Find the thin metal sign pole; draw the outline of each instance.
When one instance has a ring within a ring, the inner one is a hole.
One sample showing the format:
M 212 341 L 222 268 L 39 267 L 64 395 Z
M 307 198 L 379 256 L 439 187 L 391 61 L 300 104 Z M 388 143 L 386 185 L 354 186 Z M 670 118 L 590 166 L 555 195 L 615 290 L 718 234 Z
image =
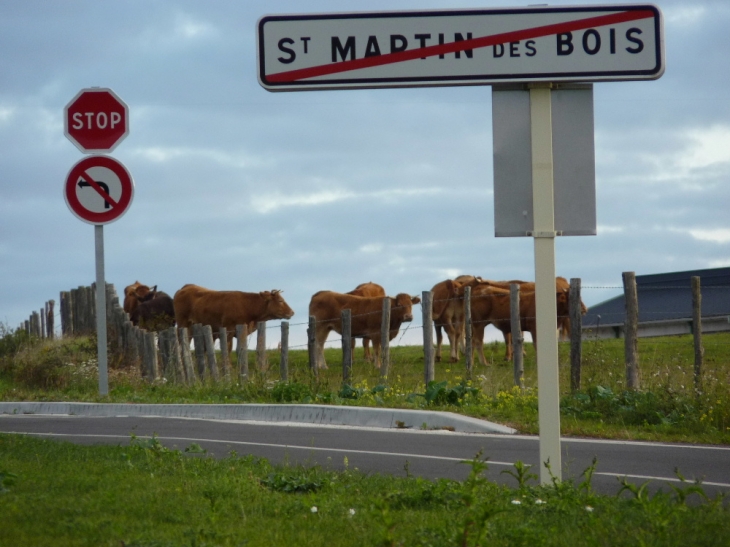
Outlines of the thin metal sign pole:
M 560 432 L 558 361 L 558 349 L 556 327 L 555 240 L 553 182 L 552 121 L 551 106 L 551 84 L 547 83 L 530 84 L 530 102 L 533 202 L 534 225 L 533 229 L 536 289 L 536 308 L 538 395 L 539 426 L 540 484 L 550 484 L 553 477 L 562 480 Z M 549 470 L 545 466 L 546 461 L 551 465 Z
M 106 307 L 106 290 L 104 264 L 104 250 L 103 225 L 95 225 L 95 254 L 96 276 L 96 321 L 98 360 L 99 391 L 100 395 L 108 395 L 108 374 L 107 365 L 108 361 L 107 348 Z

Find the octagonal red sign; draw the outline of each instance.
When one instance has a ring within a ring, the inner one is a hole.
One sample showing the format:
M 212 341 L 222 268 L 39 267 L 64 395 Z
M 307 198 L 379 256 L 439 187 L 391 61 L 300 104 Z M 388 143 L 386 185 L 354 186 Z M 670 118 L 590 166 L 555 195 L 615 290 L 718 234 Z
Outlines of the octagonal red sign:
M 95 153 L 108 152 L 114 149 L 129 133 L 129 122 L 128 107 L 110 88 L 87 88 L 80 91 L 66 106 L 64 110 L 64 134 L 84 153 Z

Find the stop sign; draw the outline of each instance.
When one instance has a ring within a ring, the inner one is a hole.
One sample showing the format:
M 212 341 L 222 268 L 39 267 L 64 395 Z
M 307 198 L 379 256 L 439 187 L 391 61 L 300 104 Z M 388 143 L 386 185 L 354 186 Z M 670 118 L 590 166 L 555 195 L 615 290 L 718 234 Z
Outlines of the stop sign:
M 109 88 L 87 88 L 80 91 L 66 106 L 64 110 L 64 134 L 84 153 L 99 153 L 112 151 L 129 133 L 129 125 L 128 106 Z

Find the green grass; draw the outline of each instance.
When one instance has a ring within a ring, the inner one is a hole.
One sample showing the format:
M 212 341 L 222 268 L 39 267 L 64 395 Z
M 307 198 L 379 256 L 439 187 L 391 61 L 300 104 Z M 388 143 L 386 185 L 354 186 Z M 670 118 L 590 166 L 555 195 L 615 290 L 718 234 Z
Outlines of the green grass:
M 500 486 L 480 476 L 487 463 L 480 456 L 464 464 L 472 467 L 470 476 L 462 482 L 443 479 L 434 482 L 409 476 L 405 467 L 403 477 L 366 475 L 353 469 L 337 472 L 318 466 L 273 466 L 263 459 L 232 454 L 223 460 L 206 457 L 195 444 L 184 451 L 166 449 L 155 439 L 132 439 L 123 446 L 82 446 L 15 435 L 0 435 L 0 545 L 17 547 L 46 545 L 63 546 L 155 547 L 170 546 L 397 546 L 625 546 L 713 546 L 730 544 L 730 511 L 721 498 L 707 500 L 699 486 L 688 483 L 650 496 L 640 485 L 627 484 L 623 494 L 613 497 L 596 495 L 590 485 L 591 468 L 578 483 L 566 482 L 534 487 L 529 470 L 517 465 L 513 472 L 514 487 Z
M 363 358 L 361 347 L 356 350 L 351 385 L 342 386 L 341 351 L 335 348 L 325 350 L 329 368 L 312 378 L 305 349 L 289 352 L 289 382 L 280 382 L 278 351 L 267 351 L 267 370 L 257 370 L 255 352 L 249 351 L 250 382 L 243 384 L 236 378 L 230 383 L 205 382 L 192 386 L 176 385 L 163 380 L 150 384 L 141 379 L 137 366 L 110 358 L 110 395 L 99 397 L 96 370 L 96 341 L 90 337 L 52 341 L 28 340 L 23 333 L 6 333 L 0 340 L 0 400 L 174 403 L 313 403 L 446 410 L 507 424 L 524 433 L 537 433 L 537 380 L 533 345 L 526 344 L 524 391 L 514 387 L 512 365 L 504 360 L 504 344 L 494 342 L 484 347 L 488 366 L 475 365 L 471 380 L 467 380 L 464 359 L 457 363 L 437 363 L 435 383 L 424 386 L 423 349 L 416 346 L 392 347 L 390 377 L 383 383 L 378 370 Z M 705 357 L 701 389 L 695 391 L 693 371 L 694 354 L 692 336 L 677 336 L 639 340 L 641 388 L 638 392 L 625 391 L 624 340 L 601 340 L 584 342 L 581 391 L 570 394 L 569 344 L 559 344 L 559 365 L 563 435 L 730 444 L 730 333 L 704 335 Z

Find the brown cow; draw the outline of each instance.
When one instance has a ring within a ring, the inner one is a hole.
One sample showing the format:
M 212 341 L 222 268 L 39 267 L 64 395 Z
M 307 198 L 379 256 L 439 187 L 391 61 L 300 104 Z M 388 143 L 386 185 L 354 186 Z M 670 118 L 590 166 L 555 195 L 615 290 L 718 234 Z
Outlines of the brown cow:
M 324 345 L 328 335 L 332 330 L 342 335 L 341 310 L 346 309 L 351 309 L 351 336 L 356 337 L 369 337 L 373 342 L 375 357 L 375 365 L 380 368 L 381 324 L 384 297 L 364 297 L 328 291 L 321 291 L 312 296 L 309 308 L 309 315 L 314 316 L 316 321 L 315 332 L 315 344 L 316 366 L 320 368 L 327 368 L 324 355 Z M 389 340 L 393 339 L 398 333 L 402 323 L 412 321 L 412 305 L 420 303 L 420 298 L 416 296 L 412 297 L 405 293 L 401 293 L 394 297 L 390 297 L 391 309 L 389 332 Z
M 150 288 L 149 286 L 142 284 L 138 281 L 136 281 L 131 285 L 124 288 L 124 297 L 123 308 L 126 313 L 131 314 L 138 305 L 153 298 L 156 291 L 156 286 Z
M 230 355 L 236 325 L 247 325 L 250 333 L 254 332 L 258 322 L 276 319 L 290 319 L 295 313 L 282 298 L 280 290 L 264 291 L 257 293 L 234 291 L 215 291 L 188 283 L 176 292 L 173 299 L 176 320 L 178 327 L 191 329 L 192 325 L 198 323 L 211 326 L 215 336 L 222 326 L 228 331 L 228 347 Z
M 450 345 L 450 362 L 458 362 L 460 348 L 463 349 L 465 316 L 464 315 L 464 291 L 467 286 L 474 287 L 480 282 L 480 278 L 469 275 L 462 275 L 453 280 L 446 280 L 437 284 L 432 288 L 433 296 L 433 311 L 432 315 L 437 336 L 436 360 L 441 361 L 442 329 L 446 330 Z
M 155 291 L 154 298 L 140 303 L 130 314 L 130 319 L 133 324 L 150 331 L 162 331 L 175 325 L 175 316 L 173 299 L 166 293 L 162 291 Z
M 511 331 L 510 310 L 510 291 L 487 283 L 483 283 L 476 286 L 472 292 L 472 329 L 474 344 L 474 350 L 478 351 L 478 356 L 482 364 L 486 365 L 483 349 L 484 330 L 487 325 L 491 323 L 504 333 L 505 339 Z M 521 290 L 520 297 L 520 330 L 530 332 L 536 349 L 537 343 L 535 293 L 533 285 L 533 291 Z M 557 322 L 557 318 L 568 313 L 569 307 L 569 290 L 556 288 Z M 511 343 L 507 346 L 511 351 Z
M 440 362 L 443 337 L 442 328 L 446 331 L 450 345 L 451 361 L 456 363 L 458 352 L 458 341 L 456 327 L 453 323 L 454 308 L 462 301 L 463 295 L 463 288 L 461 283 L 448 279 L 438 283 L 431 289 L 432 297 L 432 317 L 434 324 L 437 339 L 435 360 Z
M 520 280 L 500 281 L 485 280 L 481 278 L 477 278 L 480 283 L 485 284 L 504 289 L 509 290 L 511 284 L 516 283 L 520 288 L 520 299 L 523 293 L 532 293 L 534 296 L 535 286 L 534 282 L 528 282 Z M 558 313 L 557 326 L 559 333 L 563 336 L 569 336 L 570 331 L 569 310 L 566 314 Z M 506 326 L 501 329 L 504 336 L 506 347 L 505 359 L 512 360 L 512 347 L 511 332 Z M 556 290 L 564 290 L 569 291 L 570 284 L 566 278 L 557 276 L 556 279 Z M 581 299 L 581 314 L 587 313 L 587 308 Z
M 359 284 L 354 290 L 348 292 L 347 294 L 358 296 L 373 297 L 378 297 L 385 298 L 386 293 L 383 287 L 373 282 Z M 372 356 L 370 350 L 370 338 L 366 337 L 363 337 L 364 356 L 367 361 L 372 361 Z M 352 338 L 352 348 L 354 352 L 356 344 L 356 338 Z

